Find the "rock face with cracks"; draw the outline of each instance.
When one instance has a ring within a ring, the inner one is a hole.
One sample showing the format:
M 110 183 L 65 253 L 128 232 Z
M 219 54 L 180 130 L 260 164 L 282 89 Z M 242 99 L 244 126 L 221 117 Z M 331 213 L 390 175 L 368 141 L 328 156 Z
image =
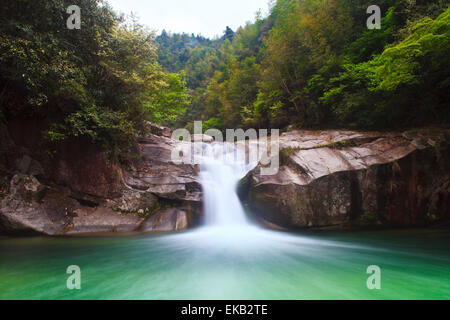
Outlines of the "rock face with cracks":
M 261 163 L 242 180 L 239 192 L 257 219 L 274 228 L 332 228 L 374 226 L 422 226 L 444 222 L 450 220 L 450 166 L 449 131 L 442 129 L 425 129 L 400 133 L 364 133 L 349 131 L 289 131 L 280 136 L 280 169 L 276 175 L 261 175 Z M 29 124 L 24 130 L 21 122 L 17 128 L 0 126 L 1 148 L 10 152 L 0 153 L 0 233 L 17 235 L 30 234 L 56 235 L 130 232 L 176 232 L 196 226 L 202 214 L 202 192 L 198 176 L 198 168 L 190 164 L 175 164 L 172 160 L 172 151 L 182 142 L 170 139 L 170 129 L 149 124 L 149 135 L 136 137 L 135 158 L 125 167 L 119 167 L 108 162 L 106 154 L 96 148 L 79 145 L 66 146 L 59 149 L 57 158 L 39 157 L 37 150 L 44 148 L 29 129 L 35 127 L 40 131 L 39 125 Z
M 265 176 L 260 174 L 261 164 L 242 181 L 240 193 L 245 198 L 257 219 L 270 224 L 287 228 L 312 228 L 377 226 L 421 226 L 448 221 L 450 217 L 450 171 L 449 134 L 447 130 L 428 129 L 414 132 L 396 133 L 362 133 L 347 131 L 293 131 L 283 134 L 280 138 L 281 167 L 277 175 Z
M 136 137 L 136 159 L 126 168 L 111 165 L 103 152 L 92 149 L 82 150 L 75 146 L 69 150 L 60 150 L 59 158 L 52 163 L 30 157 L 31 152 L 25 147 L 16 145 L 4 126 L 1 131 L 10 150 L 14 151 L 12 155 L 5 157 L 4 162 L 10 165 L 10 174 L 2 175 L 0 192 L 0 233 L 16 235 L 31 234 L 57 235 L 128 232 L 168 232 L 184 230 L 194 226 L 201 212 L 201 188 L 194 165 L 177 165 L 171 162 L 172 149 L 180 142 L 170 139 L 170 129 L 149 124 L 151 133 L 143 137 Z

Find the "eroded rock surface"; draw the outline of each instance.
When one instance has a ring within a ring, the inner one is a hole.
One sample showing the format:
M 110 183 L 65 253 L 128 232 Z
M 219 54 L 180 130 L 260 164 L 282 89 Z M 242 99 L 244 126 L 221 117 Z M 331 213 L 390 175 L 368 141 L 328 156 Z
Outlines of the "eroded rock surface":
M 172 200 L 196 202 L 201 202 L 201 186 L 198 179 L 198 174 L 193 165 L 185 164 L 175 164 L 172 160 L 172 152 L 179 142 L 168 138 L 153 135 L 137 138 L 139 151 L 141 158 L 135 165 L 134 170 L 123 170 L 123 180 L 126 186 L 132 189 L 154 194 L 161 198 Z
M 164 209 L 157 212 L 146 219 L 141 226 L 140 230 L 146 232 L 163 232 L 180 231 L 188 229 L 192 224 L 192 219 L 191 215 L 187 210 L 174 208 Z
M 67 197 L 62 190 L 55 191 L 41 184 L 35 177 L 21 174 L 17 174 L 12 178 L 9 195 L 0 203 L 0 229 L 6 233 L 15 233 L 34 234 L 38 233 L 47 234 L 62 234 L 65 228 L 71 220 L 68 214 L 70 210 L 75 209 L 80 205 L 76 201 Z
M 74 211 L 74 216 L 71 223 L 66 228 L 64 231 L 65 234 L 76 234 L 99 233 L 131 232 L 136 231 L 140 226 L 143 221 L 143 219 L 131 214 L 124 215 L 113 211 L 109 208 L 104 207 L 92 208 L 88 208 L 84 207 Z
M 172 150 L 179 142 L 170 139 L 170 129 L 149 124 L 151 133 L 143 137 L 137 137 L 136 153 L 138 157 L 128 166 L 123 168 L 109 164 L 106 154 L 91 147 L 82 150 L 81 145 L 73 145 L 60 150 L 57 159 L 36 159 L 31 156 L 30 146 L 16 146 L 4 126 L 0 133 L 6 138 L 11 154 L 2 159 L 12 174 L 3 174 L 0 186 L 0 232 L 8 234 L 37 234 L 54 235 L 146 231 L 165 232 L 182 230 L 191 226 L 201 212 L 201 189 L 194 166 L 173 164 L 171 157 Z M 161 212 L 160 207 L 168 207 L 173 208 Z
M 270 176 L 261 176 L 259 167 L 249 174 L 242 184 L 248 189 L 240 192 L 248 195 L 248 202 L 256 215 L 267 221 L 288 228 L 324 227 L 333 226 L 390 225 L 406 226 L 423 225 L 450 219 L 450 179 L 449 132 L 444 130 L 422 130 L 417 132 L 395 133 L 362 133 L 347 131 L 325 131 L 321 132 L 295 131 L 283 134 L 280 138 L 280 145 L 282 162 L 278 174 Z

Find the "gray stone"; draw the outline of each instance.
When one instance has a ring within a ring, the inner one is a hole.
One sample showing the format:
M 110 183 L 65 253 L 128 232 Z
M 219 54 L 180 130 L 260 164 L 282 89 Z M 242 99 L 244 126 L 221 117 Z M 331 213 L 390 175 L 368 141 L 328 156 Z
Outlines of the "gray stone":
M 445 140 L 449 135 L 439 131 L 429 131 L 413 133 L 402 134 L 392 133 L 360 133 L 348 131 L 325 131 L 321 132 L 301 131 L 284 133 L 280 138 L 280 149 L 284 149 L 287 156 L 276 175 L 268 176 L 260 175 L 260 165 L 244 179 L 241 188 L 246 188 L 247 192 L 240 190 L 240 194 L 248 194 L 248 202 L 254 212 L 263 219 L 283 227 L 298 228 L 358 225 L 370 218 L 379 224 L 409 226 L 424 225 L 430 222 L 427 217 L 430 211 L 434 212 L 433 220 L 444 220 L 450 218 L 448 205 L 450 198 L 448 190 L 443 186 L 450 181 L 450 158 L 448 144 Z M 424 142 L 430 140 L 439 141 L 439 148 Z
M 132 214 L 125 215 L 119 214 L 108 208 L 102 207 L 97 208 L 82 208 L 74 211 L 75 216 L 70 225 L 66 228 L 65 234 L 76 234 L 99 233 L 133 232 L 137 230 L 142 222 L 144 220 Z
M 150 192 L 141 192 L 141 191 L 125 189 L 122 193 L 121 197 L 112 201 L 111 202 L 111 207 L 116 211 L 131 213 L 137 213 L 141 211 L 146 212 L 153 210 L 158 204 L 158 198 Z
M 23 157 L 18 160 L 17 161 L 17 168 L 21 173 L 26 174 L 27 174 L 32 161 L 32 160 L 28 155 L 24 155 Z
M 187 229 L 190 225 L 190 218 L 188 212 L 182 209 L 173 208 L 169 209 L 164 209 L 157 212 L 145 220 L 142 224 L 140 230 L 146 232 L 166 232 L 179 231 Z

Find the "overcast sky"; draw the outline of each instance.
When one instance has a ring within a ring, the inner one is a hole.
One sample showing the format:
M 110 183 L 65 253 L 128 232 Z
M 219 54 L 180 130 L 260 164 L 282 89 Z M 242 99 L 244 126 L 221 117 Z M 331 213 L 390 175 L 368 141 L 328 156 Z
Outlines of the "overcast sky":
M 132 11 L 137 14 L 141 22 L 159 33 L 164 29 L 174 32 L 182 32 L 198 34 L 211 38 L 217 35 L 221 36 L 226 27 L 229 26 L 234 30 L 243 25 L 248 21 L 254 21 L 255 14 L 260 8 L 264 16 L 268 13 L 269 0 L 106 0 L 116 11 L 128 14 Z

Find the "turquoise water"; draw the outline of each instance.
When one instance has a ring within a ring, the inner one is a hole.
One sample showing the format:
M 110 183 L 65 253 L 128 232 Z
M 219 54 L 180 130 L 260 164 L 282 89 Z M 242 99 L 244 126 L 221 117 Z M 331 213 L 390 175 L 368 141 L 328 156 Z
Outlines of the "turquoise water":
M 450 299 L 450 232 L 446 231 L 407 230 L 398 231 L 337 233 L 324 233 L 309 235 L 294 235 L 256 229 L 228 232 L 208 228 L 188 233 L 172 235 L 134 235 L 109 237 L 67 238 L 0 238 L 0 299 Z M 66 285 L 66 268 L 71 265 L 78 265 L 81 269 L 81 290 L 67 290 Z M 366 285 L 367 277 L 366 270 L 369 265 L 378 265 L 381 269 L 381 290 L 369 290 Z

